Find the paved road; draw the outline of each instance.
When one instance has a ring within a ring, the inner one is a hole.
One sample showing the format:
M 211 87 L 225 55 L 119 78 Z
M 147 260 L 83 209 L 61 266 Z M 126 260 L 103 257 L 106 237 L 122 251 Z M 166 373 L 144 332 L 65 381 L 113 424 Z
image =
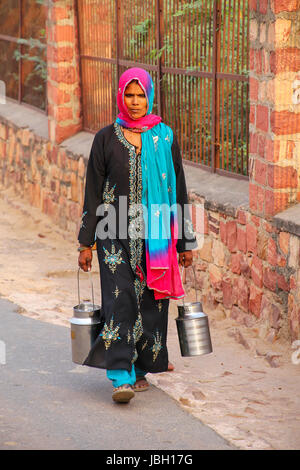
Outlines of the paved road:
M 69 329 L 25 317 L 17 313 L 14 305 L 4 299 L 0 299 L 0 340 L 5 343 L 6 355 L 5 364 L 0 364 L 0 449 L 69 450 L 75 449 L 82 450 L 100 449 L 107 450 L 183 450 L 208 449 L 229 450 L 234 448 L 209 428 L 183 410 L 177 403 L 159 389 L 152 387 L 149 391 L 137 394 L 129 405 L 115 404 L 111 398 L 111 385 L 106 378 L 105 371 L 72 364 L 69 334 Z

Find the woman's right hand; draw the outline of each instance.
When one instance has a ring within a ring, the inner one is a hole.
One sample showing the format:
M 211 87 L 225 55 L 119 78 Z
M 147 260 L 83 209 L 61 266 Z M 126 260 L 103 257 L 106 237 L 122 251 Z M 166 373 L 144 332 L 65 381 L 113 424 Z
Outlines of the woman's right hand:
M 83 251 L 80 252 L 78 259 L 78 264 L 81 269 L 86 272 L 90 271 L 92 266 L 92 249 L 90 248 L 88 248 Z

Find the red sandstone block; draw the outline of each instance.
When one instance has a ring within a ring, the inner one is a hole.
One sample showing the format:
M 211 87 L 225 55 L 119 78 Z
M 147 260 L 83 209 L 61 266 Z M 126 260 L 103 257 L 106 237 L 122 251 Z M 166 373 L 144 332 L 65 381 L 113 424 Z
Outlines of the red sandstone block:
M 250 104 L 249 121 L 249 123 L 255 125 L 256 113 L 256 105 L 252 104 Z
M 264 186 L 266 185 L 267 165 L 263 162 L 259 160 L 256 160 L 255 162 L 255 166 L 254 179 L 255 181 Z
M 77 75 L 76 68 L 72 66 L 73 67 L 61 67 L 61 66 L 57 68 L 57 82 L 60 83 L 73 84 L 75 83 L 77 79 Z
M 248 252 L 247 251 L 247 244 L 246 231 L 241 228 L 238 227 L 237 230 L 237 244 L 238 250 L 243 252 L 244 253 Z
M 248 312 L 249 292 L 249 281 L 240 275 L 235 282 L 234 290 L 233 295 L 236 295 L 237 299 L 238 306 L 245 311 Z
M 242 259 L 242 255 L 239 253 L 234 253 L 233 255 L 232 253 L 231 259 L 230 268 L 232 272 L 239 275 L 241 273 L 241 269 L 240 264 Z
M 288 141 L 286 142 L 285 155 L 286 159 L 293 159 L 296 146 L 296 143 L 292 141 Z
M 299 48 L 293 47 L 289 47 L 291 48 L 276 49 L 276 51 L 270 53 L 270 67 L 271 73 L 277 74 L 288 71 L 298 72 L 300 69 L 300 57 Z
M 262 260 L 256 256 L 254 256 L 252 261 L 251 270 L 251 277 L 256 286 L 262 288 L 263 286 L 263 267 Z
M 285 257 L 279 254 L 277 258 L 277 265 L 281 267 L 285 267 L 287 262 Z
M 214 264 L 210 264 L 209 267 L 209 276 L 210 282 L 213 288 L 219 290 L 223 289 L 222 288 L 222 273 L 220 269 L 216 266 Z
M 260 13 L 265 14 L 267 13 L 268 7 L 268 0 L 260 0 L 259 3 L 259 9 Z
M 290 11 L 288 12 L 297 11 L 299 8 L 299 0 L 271 0 L 271 7 L 273 11 L 275 14 L 279 13 L 283 11 Z
M 74 55 L 74 49 L 71 47 L 61 47 L 63 46 L 56 48 L 56 62 L 72 62 Z
M 249 84 L 250 88 L 249 89 L 249 94 L 250 100 L 257 102 L 258 100 L 258 96 L 259 82 L 256 78 L 250 77 Z
M 59 122 L 63 122 L 67 120 L 72 120 L 73 118 L 73 109 L 69 107 L 60 107 L 56 109 L 56 121 Z
M 269 107 L 261 105 L 257 105 L 256 110 L 256 127 L 261 130 L 265 132 L 269 131 Z
M 257 228 L 255 227 L 251 224 L 247 224 L 246 228 L 247 244 L 247 250 L 252 252 L 255 253 L 256 253 L 257 247 Z
M 257 196 L 258 186 L 255 184 L 251 182 L 249 182 L 249 201 L 250 209 L 254 211 L 257 211 L 258 204 L 257 201 Z
M 290 235 L 288 232 L 280 232 L 279 237 L 279 246 L 282 252 L 286 255 L 287 255 L 289 251 L 289 247 Z
M 270 52 L 266 50 L 263 50 L 262 55 L 262 72 L 263 74 L 267 74 L 270 73 Z
M 265 215 L 268 216 L 272 216 L 279 212 L 280 212 L 286 209 L 289 205 L 289 194 L 287 193 L 281 193 L 277 191 L 270 191 L 266 190 L 265 197 Z
M 0 126 L 0 139 L 7 140 L 8 136 L 8 132 L 7 127 L 6 125 L 1 123 Z
M 223 220 L 220 220 L 220 237 L 222 242 L 226 245 L 226 222 L 223 222 Z
M 249 309 L 255 316 L 259 318 L 260 316 L 262 299 L 262 295 L 263 295 L 262 291 L 253 285 L 250 286 L 249 305 Z
M 285 291 L 285 292 L 289 292 L 290 290 L 290 285 L 288 281 L 286 280 L 284 276 L 278 273 L 277 274 L 277 282 L 278 288 Z
M 71 95 L 63 90 L 58 89 L 57 97 L 57 101 L 56 104 L 58 105 L 67 104 L 65 103 L 70 103 L 71 99 Z
M 253 222 L 256 227 L 260 227 L 261 219 L 261 218 L 254 215 L 252 215 L 251 218 L 251 222 Z
M 50 104 L 50 106 L 53 105 L 60 105 L 64 104 L 69 103 L 71 99 L 71 95 L 65 91 L 60 89 L 56 86 L 52 85 L 52 84 L 49 80 L 47 85 L 48 95 L 48 100 Z
M 267 256 L 267 260 L 270 265 L 275 266 L 277 265 L 277 261 L 278 257 L 277 248 L 275 241 L 271 238 L 270 237 L 268 241 Z
M 267 139 L 266 135 L 262 134 L 259 134 L 258 137 L 258 147 L 257 151 L 258 155 L 262 158 L 265 158 L 266 146 Z
M 6 159 L 6 142 L 0 141 L 0 158 L 5 159 Z
M 82 128 L 81 124 L 71 124 L 66 126 L 56 125 L 55 134 L 55 142 L 58 144 L 80 131 Z
M 56 7 L 52 7 L 51 16 L 51 20 L 55 22 L 57 22 L 64 19 L 69 19 L 70 15 L 68 14 L 70 13 L 68 8 Z
M 269 139 L 266 140 L 265 154 L 265 158 L 266 160 L 271 162 L 275 161 L 275 153 L 274 148 L 275 142 Z
M 48 66 L 48 76 L 52 81 L 56 82 L 57 80 L 57 76 L 58 72 L 57 71 L 57 67 L 52 66 Z
M 229 251 L 233 252 L 236 251 L 237 241 L 237 225 L 236 221 L 228 221 L 226 224 L 226 243 L 229 250 Z
M 300 133 L 300 119 L 299 114 L 287 111 L 272 111 L 270 118 L 271 130 L 277 135 L 282 135 L 295 134 Z
M 265 200 L 265 189 L 259 186 L 258 185 L 257 192 L 257 211 L 261 214 L 263 214 L 264 210 Z
M 239 209 L 237 215 L 237 222 L 240 224 L 245 225 L 247 222 L 247 212 L 243 211 L 244 210 Z
M 294 275 L 293 274 L 290 278 L 290 290 L 293 290 L 297 288 L 297 281 Z
M 252 154 L 257 154 L 258 148 L 258 134 L 256 133 L 250 133 L 249 144 L 249 153 Z
M 263 226 L 266 231 L 266 232 L 271 233 L 279 233 L 278 229 L 268 222 L 266 221 L 264 221 Z
M 241 269 L 241 273 L 245 278 L 250 279 L 251 275 L 251 270 L 248 261 L 249 258 L 245 255 L 242 259 L 240 265 Z
M 55 38 L 57 43 L 62 42 L 74 42 L 75 34 L 74 26 L 70 25 L 56 25 L 55 30 Z
M 233 299 L 233 291 L 230 278 L 228 277 L 223 277 L 222 282 L 223 302 L 223 306 L 226 308 L 231 308 L 234 302 Z
M 262 57 L 263 59 L 262 50 L 256 50 L 255 53 L 255 70 L 256 74 L 261 75 L 263 70 L 263 62 Z
M 271 270 L 270 268 L 266 267 L 263 272 L 263 283 L 265 287 L 274 292 L 276 291 L 277 275 L 276 271 Z
M 298 178 L 297 169 L 291 166 L 283 167 L 276 165 L 269 165 L 268 170 L 268 185 L 272 188 L 283 188 L 281 189 L 298 188 Z
M 70 220 L 74 221 L 74 222 L 78 221 L 78 217 L 79 218 L 81 213 L 81 209 L 77 203 L 71 203 L 69 206 L 69 216 Z

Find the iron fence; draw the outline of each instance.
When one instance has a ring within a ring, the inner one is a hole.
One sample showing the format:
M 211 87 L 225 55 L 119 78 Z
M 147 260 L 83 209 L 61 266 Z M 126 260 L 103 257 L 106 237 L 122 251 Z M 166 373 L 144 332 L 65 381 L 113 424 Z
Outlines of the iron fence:
M 0 79 L 4 81 L 6 86 L 6 96 L 21 103 L 37 108 L 45 112 L 47 107 L 46 90 L 46 35 L 45 31 L 46 25 L 46 7 L 37 0 L 0 0 Z
M 212 171 L 248 178 L 248 116 L 249 112 L 248 95 L 249 82 L 248 75 L 248 45 L 249 11 L 248 0 L 125 0 L 77 0 L 84 125 L 84 129 L 94 132 L 112 122 L 116 116 L 116 93 L 119 76 L 127 68 L 138 65 L 150 72 L 156 85 L 156 97 L 154 109 L 177 134 L 182 150 L 183 158 L 191 164 L 200 165 Z

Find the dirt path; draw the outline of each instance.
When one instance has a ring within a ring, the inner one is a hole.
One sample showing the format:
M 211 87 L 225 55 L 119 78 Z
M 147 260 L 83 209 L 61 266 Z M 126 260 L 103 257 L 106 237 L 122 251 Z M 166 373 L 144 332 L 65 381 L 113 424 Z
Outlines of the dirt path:
M 149 380 L 174 398 L 187 410 L 235 445 L 243 449 L 300 449 L 300 364 L 293 364 L 291 357 L 293 351 L 290 344 L 277 342 L 273 344 L 260 339 L 257 328 L 247 329 L 231 320 L 222 318 L 213 312 L 209 314 L 211 333 L 214 351 L 212 355 L 190 358 L 181 358 L 176 329 L 177 304 L 173 302 L 170 309 L 169 348 L 170 357 L 176 368 L 174 372 L 150 375 Z M 1 191 L 0 196 L 0 253 L 0 295 L 20 306 L 19 313 L 44 321 L 69 327 L 69 320 L 73 314 L 73 308 L 77 303 L 77 248 L 76 234 L 65 233 L 53 225 L 49 218 L 8 191 Z M 94 259 L 92 275 L 96 301 L 100 299 L 98 262 Z M 80 278 L 81 298 L 90 297 L 90 283 L 87 275 L 82 272 Z

